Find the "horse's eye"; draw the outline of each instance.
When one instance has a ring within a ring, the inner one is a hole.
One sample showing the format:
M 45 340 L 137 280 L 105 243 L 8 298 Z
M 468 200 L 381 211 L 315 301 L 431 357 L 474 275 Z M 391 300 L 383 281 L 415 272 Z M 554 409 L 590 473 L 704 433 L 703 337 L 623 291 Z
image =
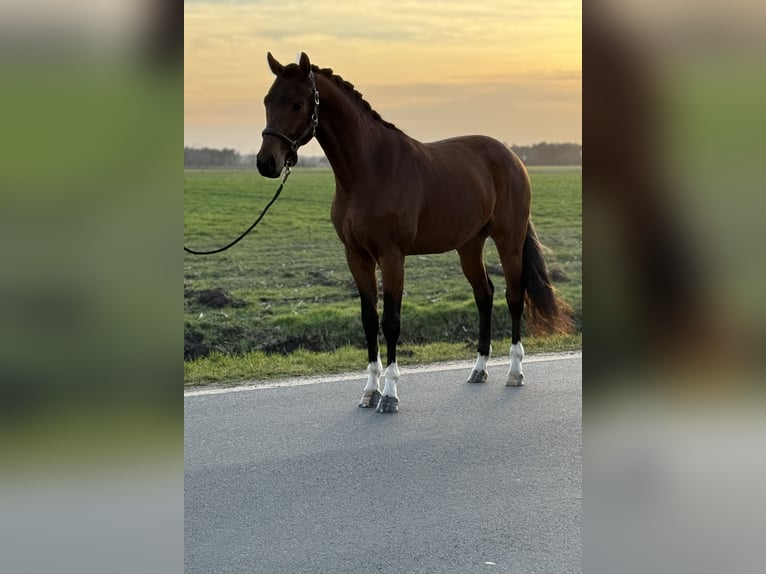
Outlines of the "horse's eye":
M 294 103 L 293 102 L 292 109 L 294 111 L 299 111 L 301 110 L 303 106 L 303 102 L 302 101 L 298 101 Z

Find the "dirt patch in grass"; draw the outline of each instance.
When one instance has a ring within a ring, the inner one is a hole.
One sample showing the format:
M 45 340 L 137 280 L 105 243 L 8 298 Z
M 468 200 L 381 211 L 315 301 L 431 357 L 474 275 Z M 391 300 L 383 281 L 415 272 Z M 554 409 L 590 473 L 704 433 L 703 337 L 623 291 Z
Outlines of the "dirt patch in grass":
M 184 289 L 184 299 L 188 302 L 193 302 L 209 308 L 218 309 L 226 307 L 242 307 L 246 306 L 246 302 L 236 298 L 231 295 L 223 288 L 213 288 L 200 290 Z
M 206 343 L 204 333 L 197 329 L 185 327 L 184 332 L 184 360 L 191 360 L 209 355 L 211 350 L 208 344 Z
M 561 268 L 556 267 L 549 269 L 549 276 L 551 281 L 559 283 L 569 282 L 569 277 Z
M 558 267 L 549 268 L 549 275 L 552 282 L 564 283 L 569 281 L 570 279 L 564 270 Z M 486 267 L 488 274 L 502 278 L 505 276 L 501 265 L 497 264 L 487 264 Z

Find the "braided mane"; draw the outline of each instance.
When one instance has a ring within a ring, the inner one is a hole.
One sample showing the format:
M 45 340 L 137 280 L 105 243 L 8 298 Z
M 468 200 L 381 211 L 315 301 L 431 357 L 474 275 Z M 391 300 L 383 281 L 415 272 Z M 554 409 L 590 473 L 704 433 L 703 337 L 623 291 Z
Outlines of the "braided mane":
M 398 131 L 402 131 L 393 124 L 387 121 L 382 118 L 379 113 L 372 109 L 371 105 L 364 99 L 361 93 L 354 88 L 353 84 L 345 80 L 337 74 L 334 74 L 331 68 L 320 68 L 312 63 L 311 68 L 315 73 L 319 73 L 330 80 L 340 88 L 351 93 L 362 105 L 365 110 L 371 115 L 373 119 L 381 123 L 386 127 Z

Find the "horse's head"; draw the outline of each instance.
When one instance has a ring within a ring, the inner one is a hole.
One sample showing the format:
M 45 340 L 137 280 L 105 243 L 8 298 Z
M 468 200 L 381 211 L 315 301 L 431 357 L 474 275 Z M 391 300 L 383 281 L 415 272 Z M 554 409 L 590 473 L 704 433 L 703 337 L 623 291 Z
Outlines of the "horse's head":
M 319 96 L 308 56 L 302 52 L 298 64 L 281 65 L 269 52 L 267 58 L 269 66 L 276 78 L 264 99 L 267 126 L 263 132 L 263 141 L 257 156 L 257 167 L 262 176 L 277 178 L 285 165 L 294 165 L 297 160 L 297 150 L 314 136 L 318 120 Z

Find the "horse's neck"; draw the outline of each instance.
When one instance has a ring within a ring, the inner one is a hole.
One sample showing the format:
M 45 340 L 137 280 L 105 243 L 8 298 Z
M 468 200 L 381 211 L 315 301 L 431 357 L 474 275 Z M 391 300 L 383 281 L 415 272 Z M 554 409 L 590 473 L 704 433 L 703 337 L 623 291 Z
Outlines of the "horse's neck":
M 336 178 L 343 188 L 349 189 L 356 170 L 360 169 L 365 161 L 373 161 L 373 154 L 369 152 L 374 149 L 378 139 L 383 135 L 382 126 L 363 109 L 351 94 L 347 93 L 327 78 L 320 76 L 321 80 L 317 83 L 320 94 L 319 121 L 316 136 L 332 167 Z

